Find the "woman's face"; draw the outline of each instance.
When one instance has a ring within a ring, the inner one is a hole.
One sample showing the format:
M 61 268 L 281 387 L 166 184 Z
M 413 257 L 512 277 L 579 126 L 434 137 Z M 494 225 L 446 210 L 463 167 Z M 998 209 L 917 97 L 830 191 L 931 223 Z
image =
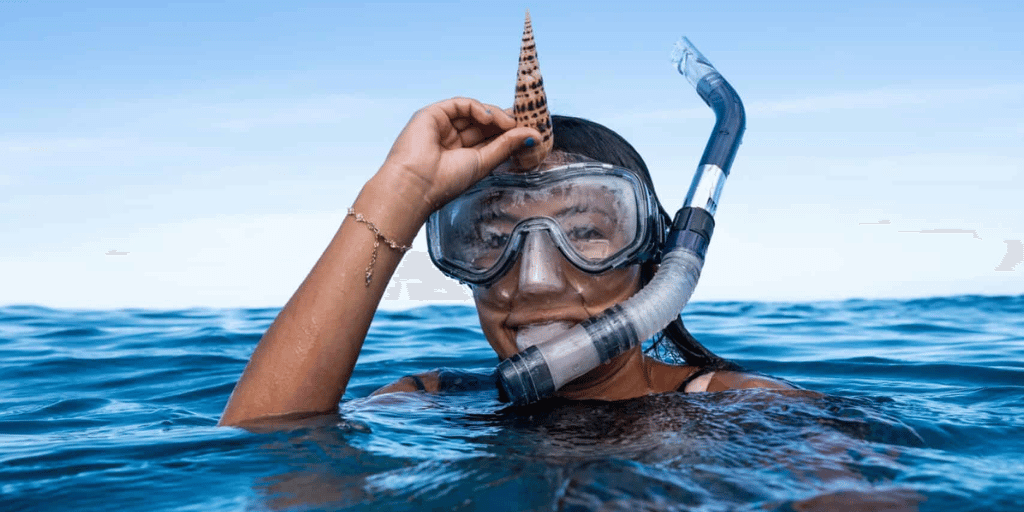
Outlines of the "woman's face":
M 488 287 L 476 286 L 473 291 L 483 332 L 491 345 L 502 360 L 537 342 L 530 328 L 555 323 L 534 331 L 560 330 L 579 323 L 632 296 L 640 287 L 640 266 L 636 265 L 595 275 L 579 270 L 564 257 L 546 231 L 539 231 L 528 234 L 522 251 L 514 265 L 503 277 Z M 533 205 L 535 216 L 554 216 L 555 212 L 544 211 L 544 206 Z M 544 164 L 559 165 L 565 162 L 555 153 Z M 519 334 L 523 334 L 518 347 L 516 341 Z

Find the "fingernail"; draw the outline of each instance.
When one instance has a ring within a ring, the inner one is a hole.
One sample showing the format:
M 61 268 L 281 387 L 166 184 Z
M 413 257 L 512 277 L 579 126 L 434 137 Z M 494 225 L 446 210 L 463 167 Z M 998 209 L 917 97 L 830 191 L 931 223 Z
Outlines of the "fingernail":
M 529 148 L 533 147 L 536 143 L 533 137 L 528 137 L 524 142 L 524 146 Z

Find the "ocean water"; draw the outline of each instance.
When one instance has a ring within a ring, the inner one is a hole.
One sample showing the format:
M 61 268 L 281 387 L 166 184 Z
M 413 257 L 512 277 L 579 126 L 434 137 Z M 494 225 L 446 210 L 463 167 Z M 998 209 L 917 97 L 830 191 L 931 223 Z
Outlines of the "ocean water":
M 524 409 L 506 408 L 491 390 L 437 395 L 405 393 L 369 398 L 371 391 L 402 376 L 439 367 L 489 372 L 497 362 L 481 335 L 472 307 L 432 306 L 377 315 L 339 414 L 289 422 L 258 432 L 214 425 L 256 342 L 277 313 L 277 309 L 222 309 L 85 311 L 22 306 L 0 307 L 0 510 L 185 510 L 889 510 L 1024 511 L 1024 297 L 961 296 L 946 298 L 798 303 L 691 303 L 683 317 L 691 331 L 713 350 L 754 370 L 784 378 L 810 391 L 790 393 L 751 390 L 686 395 L 674 393 L 615 403 L 551 402 Z

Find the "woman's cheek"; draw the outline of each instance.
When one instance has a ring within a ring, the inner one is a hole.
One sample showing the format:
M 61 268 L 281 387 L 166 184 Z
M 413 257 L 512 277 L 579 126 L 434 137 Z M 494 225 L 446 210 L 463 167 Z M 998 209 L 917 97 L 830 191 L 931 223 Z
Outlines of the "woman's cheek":
M 585 305 L 590 309 L 594 309 L 593 314 L 626 300 L 639 290 L 640 274 L 640 266 L 632 266 L 624 269 L 615 270 L 596 276 L 585 274 L 586 278 L 576 286 L 583 298 Z
M 482 331 L 488 342 L 502 360 L 516 353 L 514 342 L 504 325 L 504 321 L 507 317 L 509 313 L 507 310 L 494 308 L 494 305 L 484 300 L 480 295 L 475 295 L 478 313 Z

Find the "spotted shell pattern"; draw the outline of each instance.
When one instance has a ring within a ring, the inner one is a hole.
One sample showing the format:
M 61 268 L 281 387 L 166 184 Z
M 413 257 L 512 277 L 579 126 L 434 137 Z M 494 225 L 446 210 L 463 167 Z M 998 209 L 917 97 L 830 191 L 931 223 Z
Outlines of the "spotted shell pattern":
M 516 155 L 517 162 L 521 168 L 531 169 L 538 166 L 552 150 L 553 142 L 552 124 L 540 71 L 529 11 L 526 15 L 520 55 L 514 106 L 514 116 L 519 127 L 531 127 L 539 131 L 542 137 L 538 144 L 531 148 L 519 151 Z

